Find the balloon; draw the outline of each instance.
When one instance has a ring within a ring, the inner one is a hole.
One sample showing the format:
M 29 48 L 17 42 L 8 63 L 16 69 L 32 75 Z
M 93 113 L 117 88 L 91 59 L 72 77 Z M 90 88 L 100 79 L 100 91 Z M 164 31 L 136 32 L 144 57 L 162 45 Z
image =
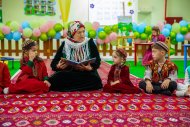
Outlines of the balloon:
M 142 40 L 146 40 L 147 38 L 147 34 L 143 33 L 142 33 L 140 37 Z
M 175 54 L 175 49 L 171 48 L 170 49 L 170 56 Z
M 164 35 L 160 34 L 158 37 L 158 41 L 165 42 L 165 38 L 166 39 Z
M 117 41 L 112 41 L 110 42 L 112 46 L 116 46 L 117 45 Z
M 59 32 L 57 33 L 56 34 L 54 38 L 56 39 L 60 39 L 61 37 L 61 33 Z
M 32 35 L 32 30 L 29 28 L 25 28 L 23 31 L 23 35 L 27 38 L 31 37 Z
M 59 32 L 63 30 L 63 26 L 59 23 L 58 23 L 54 25 L 54 30 L 57 32 Z
M 3 26 L 2 28 L 2 32 L 5 34 L 9 34 L 11 30 L 10 29 L 8 26 Z
M 189 24 L 184 20 L 181 20 L 179 23 L 181 27 L 185 27 Z
M 172 39 L 171 42 L 171 44 L 176 45 L 178 42 L 177 43 L 176 39 Z
M 139 38 L 140 36 L 141 35 L 137 32 L 134 32 L 134 36 L 135 38 Z
M 12 21 L 8 21 L 4 24 L 7 26 L 10 26 L 11 22 Z
M 39 40 L 39 38 L 34 36 L 32 36 L 29 38 L 35 41 Z
M 50 29 L 54 28 L 54 26 L 56 23 L 56 21 L 50 20 L 46 23 L 48 25 Z
M 127 41 L 129 44 L 132 43 L 132 38 L 128 38 Z
M 64 38 L 67 37 L 67 30 L 63 30 L 63 36 Z
M 149 35 L 152 33 L 152 28 L 150 26 L 146 26 L 145 28 L 145 32 L 148 36 Z
M 137 30 L 138 27 L 136 23 L 131 24 L 133 25 L 133 31 L 137 31 Z
M 188 32 L 188 28 L 184 26 L 180 28 L 180 33 L 184 35 Z
M 164 23 L 160 21 L 157 23 L 158 28 L 159 26 L 159 28 L 161 32 L 164 27 Z
M 116 24 L 112 26 L 112 31 L 117 33 L 118 31 L 118 25 Z
M 188 27 L 188 31 L 190 31 L 190 24 L 188 24 L 187 29 Z
M 55 34 L 56 36 L 56 31 L 54 29 L 50 29 L 47 34 L 48 36 L 49 37 L 54 38 Z
M 0 30 L 2 30 L 2 27 L 5 25 L 2 23 L 0 23 Z
M 176 37 L 176 41 L 179 42 L 183 42 L 184 40 L 184 36 L 182 34 L 178 33 Z
M 13 38 L 13 33 L 11 31 L 10 33 L 5 35 L 5 38 L 8 40 L 12 40 Z
M 22 27 L 23 29 L 28 28 L 30 27 L 29 23 L 26 21 L 25 20 L 22 24 Z
M 103 44 L 104 43 L 103 40 L 102 40 L 98 38 L 99 39 L 96 39 L 97 44 Z
M 85 37 L 88 37 L 88 33 L 89 32 L 85 31 Z
M 106 44 L 110 42 L 110 39 L 108 35 L 104 41 Z
M 163 27 L 169 30 L 170 32 L 172 28 L 171 24 L 167 24 Z
M 84 24 L 87 31 L 91 30 L 92 28 L 92 23 L 88 22 L 85 22 Z
M 13 33 L 13 38 L 16 42 L 17 41 L 21 39 L 21 33 L 17 31 Z
M 103 28 L 98 28 L 97 30 L 98 34 L 99 32 L 104 31 Z
M 113 32 L 109 35 L 110 41 L 116 41 L 117 39 L 117 33 Z
M 41 34 L 41 32 L 39 28 L 35 28 L 33 31 L 33 36 L 35 37 L 39 37 Z
M 146 27 L 142 24 L 137 27 L 137 31 L 141 34 L 144 32 L 145 28 Z
M 161 33 L 166 37 L 168 37 L 170 35 L 170 31 L 168 29 L 164 28 Z
M 103 40 L 106 38 L 106 33 L 103 31 L 102 31 L 98 33 L 98 37 Z
M 18 32 L 23 33 L 23 30 L 21 26 L 20 26 L 18 30 Z
M 98 29 L 100 25 L 99 22 L 93 22 L 92 27 L 95 31 L 96 30 Z
M 88 35 L 89 38 L 95 38 L 96 36 L 96 31 L 94 30 L 89 30 Z
M 185 37 L 186 40 L 190 41 L 190 32 L 186 34 Z
M 111 32 L 111 27 L 110 26 L 106 26 L 105 25 L 104 30 L 106 33 L 106 34 L 110 34 Z
M 49 40 L 48 39 L 47 35 L 44 33 L 42 33 L 40 37 L 40 40 L 45 41 Z
M 14 21 L 10 23 L 10 27 L 12 31 L 17 31 L 19 28 L 19 24 L 15 21 Z
M 34 29 L 35 28 L 39 28 L 40 25 L 38 21 L 30 21 L 30 27 Z
M 180 27 L 179 23 L 174 23 L 172 26 L 172 31 L 176 33 L 178 33 L 180 31 Z
M 3 40 L 4 39 L 4 35 L 1 31 L 0 33 L 0 40 Z
M 170 33 L 171 40 L 172 39 L 176 38 L 176 33 L 172 31 Z
M 46 24 L 44 24 L 40 26 L 40 30 L 43 34 L 44 33 L 48 32 L 49 28 L 50 27 Z

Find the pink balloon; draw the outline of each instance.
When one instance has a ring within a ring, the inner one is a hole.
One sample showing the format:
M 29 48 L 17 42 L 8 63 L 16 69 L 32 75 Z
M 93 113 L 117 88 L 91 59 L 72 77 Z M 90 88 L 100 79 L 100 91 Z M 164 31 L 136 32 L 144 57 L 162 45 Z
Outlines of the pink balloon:
M 48 32 L 49 28 L 48 24 L 44 24 L 40 26 L 40 31 L 44 33 Z
M 35 28 L 33 31 L 33 36 L 38 37 L 41 35 L 41 32 L 39 28 Z
M 49 27 L 49 29 L 53 28 L 56 23 L 56 21 L 51 20 L 46 23 Z
M 22 25 L 21 27 L 20 25 L 18 31 L 21 33 L 23 33 Z
M 158 41 L 165 42 L 165 38 L 166 39 L 164 35 L 160 34 L 158 37 Z
M 98 29 L 100 25 L 99 22 L 93 22 L 92 27 L 95 31 L 96 30 Z
M 157 23 L 158 28 L 159 26 L 159 28 L 161 32 L 164 27 L 164 23 L 160 21 Z
M 110 39 L 108 35 L 104 41 L 104 43 L 108 44 L 110 41 Z
M 190 41 L 190 32 L 186 34 L 185 37 L 186 40 Z
M 103 44 L 104 43 L 103 40 L 102 40 L 98 38 L 97 41 L 96 39 L 97 44 Z
M 110 42 L 111 41 L 116 41 L 117 39 L 117 33 L 113 32 L 109 35 Z
M 67 30 L 63 30 L 63 37 L 66 38 L 67 36 Z
M 2 28 L 2 32 L 5 34 L 9 34 L 11 31 L 9 27 L 7 26 L 3 26 Z

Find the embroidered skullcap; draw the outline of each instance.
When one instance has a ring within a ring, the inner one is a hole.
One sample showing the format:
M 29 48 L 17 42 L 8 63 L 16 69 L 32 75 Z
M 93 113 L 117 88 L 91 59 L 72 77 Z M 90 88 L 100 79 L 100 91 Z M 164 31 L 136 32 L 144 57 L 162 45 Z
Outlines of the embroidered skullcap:
M 78 30 L 83 27 L 85 28 L 85 26 L 79 21 L 74 21 L 69 24 L 68 32 L 68 36 L 71 38 L 73 38 L 73 37 Z

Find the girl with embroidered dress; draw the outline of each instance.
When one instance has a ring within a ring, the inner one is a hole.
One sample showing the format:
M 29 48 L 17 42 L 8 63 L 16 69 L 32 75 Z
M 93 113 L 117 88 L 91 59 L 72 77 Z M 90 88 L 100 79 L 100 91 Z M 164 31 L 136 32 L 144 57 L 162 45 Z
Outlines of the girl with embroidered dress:
M 184 84 L 178 84 L 177 87 L 176 95 L 179 96 L 185 96 L 190 97 L 190 66 L 188 66 L 185 71 L 185 77 Z
M 98 50 L 93 40 L 94 39 L 91 39 L 85 38 L 85 26 L 79 21 L 74 21 L 69 24 L 68 33 L 68 37 L 63 41 L 56 54 L 51 64 L 52 70 L 56 71 L 48 80 L 51 84 L 51 90 L 54 91 L 71 91 L 92 90 L 96 90 L 102 88 L 102 83 L 98 73 L 97 70 L 99 68 L 101 59 L 100 58 Z M 96 59 L 95 63 L 88 63 L 87 65 L 81 64 L 73 66 L 74 65 L 69 64 L 67 60 L 71 60 L 76 62 L 80 62 L 91 59 L 92 58 L 96 58 Z
M 110 71 L 108 75 L 108 80 L 106 85 L 104 86 L 103 91 L 105 92 L 116 93 L 114 92 L 120 93 L 133 94 L 137 93 L 135 94 L 141 93 L 141 90 L 134 86 L 130 80 L 130 78 L 129 67 L 125 65 L 127 54 L 125 50 L 121 48 L 120 48 L 113 52 L 113 59 L 114 65 L 112 65 Z
M 49 91 L 49 88 L 51 84 L 47 81 L 48 77 L 47 69 L 45 64 L 42 59 L 42 58 L 39 57 L 37 53 L 38 47 L 36 42 L 32 40 L 27 40 L 22 44 L 22 48 L 23 54 L 21 61 L 20 60 L 21 65 L 20 70 L 21 68 L 21 73 L 18 78 L 15 84 L 10 84 L 9 87 L 4 88 L 3 92 L 5 93 L 3 94 L 9 94 L 9 93 L 13 94 L 32 93 L 37 94 L 41 94 Z

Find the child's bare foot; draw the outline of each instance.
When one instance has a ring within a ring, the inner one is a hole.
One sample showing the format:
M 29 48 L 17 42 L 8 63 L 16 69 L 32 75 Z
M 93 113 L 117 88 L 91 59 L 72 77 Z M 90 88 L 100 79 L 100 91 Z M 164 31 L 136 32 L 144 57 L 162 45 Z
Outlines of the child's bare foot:
M 3 89 L 3 93 L 5 94 L 9 94 L 9 88 L 7 87 Z
M 49 88 L 51 85 L 51 83 L 49 81 L 45 80 L 44 82 Z

